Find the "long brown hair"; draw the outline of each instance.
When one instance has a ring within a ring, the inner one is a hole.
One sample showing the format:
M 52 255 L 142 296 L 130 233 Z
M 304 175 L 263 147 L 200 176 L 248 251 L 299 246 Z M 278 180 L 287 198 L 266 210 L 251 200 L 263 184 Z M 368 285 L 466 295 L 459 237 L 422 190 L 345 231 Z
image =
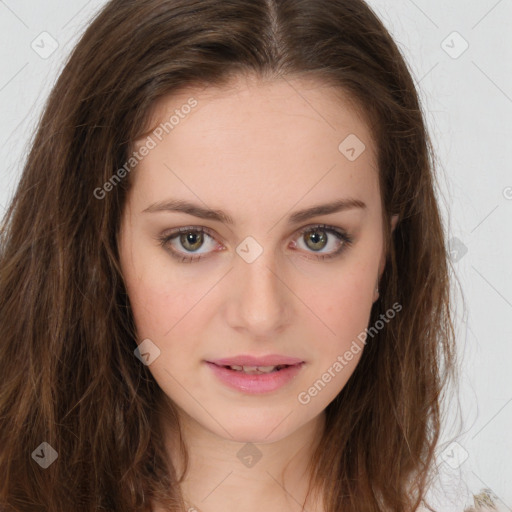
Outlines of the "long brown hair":
M 442 422 L 441 391 L 455 371 L 454 330 L 450 305 L 448 259 L 435 190 L 435 161 L 414 82 L 401 53 L 380 20 L 362 0 L 110 0 L 93 20 L 70 56 L 45 106 L 18 188 L 5 216 L 0 235 L 0 375 L 0 502 L 6 511 L 149 511 L 153 498 L 175 510 L 184 509 L 177 473 L 166 457 L 160 423 L 165 397 L 149 371 L 133 354 L 138 341 L 119 263 L 116 239 L 125 200 L 132 181 L 128 175 L 100 199 L 97 192 L 129 160 L 135 140 L 148 131 L 151 109 L 158 100 L 190 85 L 223 85 L 240 73 L 250 73 L 266 79 L 308 76 L 339 88 L 367 115 L 377 146 L 388 261 L 380 283 L 380 298 L 374 303 L 369 324 L 373 325 L 397 302 L 402 310 L 369 341 L 354 372 L 335 400 L 327 406 L 325 431 L 311 464 L 314 487 L 321 490 L 327 512 L 413 511 L 425 496 Z M 395 232 L 389 233 L 390 215 L 400 214 Z M 43 470 L 36 456 L 53 463 Z

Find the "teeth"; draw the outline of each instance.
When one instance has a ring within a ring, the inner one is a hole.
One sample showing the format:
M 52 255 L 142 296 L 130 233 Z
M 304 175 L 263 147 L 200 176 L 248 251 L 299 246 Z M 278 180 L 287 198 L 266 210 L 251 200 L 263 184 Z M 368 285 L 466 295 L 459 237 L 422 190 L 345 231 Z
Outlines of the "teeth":
M 250 374 L 269 373 L 282 366 L 283 365 L 273 366 L 247 366 L 231 365 L 230 368 L 237 371 L 242 371 L 245 373 Z
M 248 372 L 249 370 L 254 368 L 256 370 L 263 373 L 269 373 L 275 369 L 277 367 L 275 366 L 262 366 L 258 367 L 244 367 L 244 371 Z

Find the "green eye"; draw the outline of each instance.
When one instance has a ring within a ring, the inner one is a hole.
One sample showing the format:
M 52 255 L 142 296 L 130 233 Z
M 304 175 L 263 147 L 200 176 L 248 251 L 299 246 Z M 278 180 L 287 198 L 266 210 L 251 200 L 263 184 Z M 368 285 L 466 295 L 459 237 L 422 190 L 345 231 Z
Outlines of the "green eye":
M 170 253 L 172 257 L 183 263 L 188 262 L 190 263 L 200 261 L 205 255 L 209 256 L 210 251 L 196 252 L 205 245 L 205 241 L 211 239 L 213 248 L 221 246 L 215 244 L 215 238 L 212 231 L 204 227 L 184 227 L 178 229 L 167 235 L 158 238 L 160 245 L 166 249 Z M 333 258 L 339 255 L 349 247 L 353 242 L 352 237 L 344 231 L 334 227 L 325 225 L 314 225 L 302 229 L 299 233 L 298 238 L 306 240 L 304 250 L 308 252 L 319 253 L 314 255 L 313 259 L 322 260 Z M 334 235 L 334 240 L 339 247 L 335 250 L 325 254 L 318 252 L 325 248 L 329 243 L 332 237 L 328 235 Z M 175 240 L 181 248 L 175 248 Z M 294 242 L 295 247 L 301 245 Z

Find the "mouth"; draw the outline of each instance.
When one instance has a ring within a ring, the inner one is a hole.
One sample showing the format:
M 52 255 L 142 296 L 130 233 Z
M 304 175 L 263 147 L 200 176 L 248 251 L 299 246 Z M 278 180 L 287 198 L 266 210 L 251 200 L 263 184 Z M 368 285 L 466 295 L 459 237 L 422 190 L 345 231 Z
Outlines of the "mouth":
M 207 360 L 207 361 L 220 366 L 230 367 L 236 370 L 242 370 L 242 367 L 248 368 L 259 368 L 264 370 L 268 368 L 291 366 L 305 362 L 302 359 L 294 357 L 278 354 L 273 354 L 258 356 L 246 354 L 241 354 L 234 356 L 218 359 Z
M 274 366 L 259 366 L 237 365 L 215 365 L 233 371 L 243 373 L 249 375 L 253 375 L 266 374 L 278 372 L 282 370 L 291 366 L 296 366 L 298 365 L 281 364 Z
M 290 383 L 296 377 L 297 377 L 305 363 L 303 361 L 293 364 L 283 364 L 260 366 L 229 364 L 221 364 L 205 361 L 206 365 L 211 369 L 213 374 L 219 382 L 228 387 L 244 393 L 255 394 L 266 393 L 276 391 Z

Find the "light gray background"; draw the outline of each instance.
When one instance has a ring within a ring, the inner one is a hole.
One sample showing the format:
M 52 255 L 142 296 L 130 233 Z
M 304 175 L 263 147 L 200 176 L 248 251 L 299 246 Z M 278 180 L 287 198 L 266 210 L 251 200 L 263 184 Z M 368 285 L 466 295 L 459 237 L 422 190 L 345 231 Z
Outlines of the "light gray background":
M 479 2 L 410 0 L 371 0 L 371 4 L 394 36 L 411 67 L 420 91 L 427 120 L 436 147 L 439 165 L 439 195 L 452 251 L 454 269 L 462 285 L 466 307 L 464 311 L 460 296 L 456 295 L 459 351 L 462 362 L 460 415 L 464 425 L 458 429 L 455 401 L 450 404 L 438 461 L 442 477 L 431 497 L 447 511 L 461 512 L 464 505 L 472 503 L 471 496 L 488 487 L 499 499 L 500 510 L 512 510 L 512 328 L 509 320 L 512 316 L 512 171 L 510 162 L 512 130 L 512 0 L 483 0 Z M 68 54 L 91 17 L 105 2 L 101 0 L 0 0 L 0 103 L 1 107 L 0 130 L 0 215 L 9 200 L 18 181 L 31 136 L 48 94 Z M 58 47 L 50 56 L 37 54 L 51 49 L 50 40 L 43 32 L 47 32 L 58 42 Z

